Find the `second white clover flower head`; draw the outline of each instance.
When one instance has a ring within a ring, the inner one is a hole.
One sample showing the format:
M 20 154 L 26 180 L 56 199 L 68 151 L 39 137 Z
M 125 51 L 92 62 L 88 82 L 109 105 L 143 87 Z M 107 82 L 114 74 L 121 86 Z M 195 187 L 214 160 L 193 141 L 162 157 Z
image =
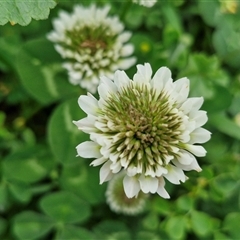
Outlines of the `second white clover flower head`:
M 145 7 L 149 7 L 149 8 L 154 6 L 157 1 L 158 0 L 133 0 L 133 2 L 143 6 Z
M 63 67 L 68 70 L 69 80 L 73 85 L 79 85 L 92 93 L 96 92 L 100 76 L 112 77 L 112 73 L 118 69 L 127 69 L 135 63 L 136 59 L 133 57 L 128 57 L 133 53 L 134 49 L 133 44 L 127 43 L 131 36 L 130 32 L 124 30 L 124 26 L 119 20 L 117 16 L 107 16 L 110 9 L 109 5 L 99 9 L 95 4 L 87 7 L 76 5 L 72 14 L 64 11 L 60 12 L 59 17 L 53 20 L 54 30 L 50 32 L 47 36 L 49 40 L 55 43 L 55 49 L 65 60 Z
M 123 179 L 125 175 L 124 171 L 123 171 L 118 174 L 115 175 L 108 183 L 108 185 L 106 193 L 106 199 L 108 204 L 112 211 L 116 212 L 117 213 L 121 213 L 127 215 L 136 215 L 144 211 L 148 195 L 141 192 L 136 197 L 132 198 L 128 198 L 125 193 L 124 191 L 123 184 Z
M 113 176 L 121 171 L 125 173 L 123 180 L 124 191 L 129 199 L 138 195 L 140 191 L 144 193 L 157 193 L 164 198 L 170 197 L 164 187 L 165 179 L 174 184 L 179 184 L 187 179 L 184 172 L 192 170 L 201 171 L 195 156 L 202 157 L 206 155 L 206 150 L 200 144 L 209 140 L 211 133 L 202 127 L 208 119 L 205 111 L 199 110 L 203 103 L 203 97 L 188 98 L 190 81 L 185 77 L 173 82 L 170 70 L 166 67 L 160 67 L 152 78 L 151 65 L 147 63 L 143 65 L 137 65 L 137 73 L 130 80 L 124 71 L 116 71 L 113 80 L 103 76 L 98 89 L 99 101 L 90 94 L 80 96 L 79 105 L 88 117 L 74 122 L 80 130 L 90 135 L 90 141 L 83 142 L 77 146 L 78 155 L 85 158 L 96 158 L 90 164 L 94 166 L 101 165 L 100 174 L 100 183 L 110 180 Z

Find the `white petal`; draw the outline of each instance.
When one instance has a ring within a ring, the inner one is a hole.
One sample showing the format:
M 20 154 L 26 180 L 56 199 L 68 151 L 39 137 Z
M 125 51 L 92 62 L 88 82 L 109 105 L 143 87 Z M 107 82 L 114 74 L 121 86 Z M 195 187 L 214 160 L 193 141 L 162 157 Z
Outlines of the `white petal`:
M 180 169 L 174 166 L 169 164 L 167 167 L 168 171 L 168 173 L 167 174 L 163 174 L 164 177 L 169 181 L 174 184 L 180 184 L 180 181 L 185 182 L 186 178 L 186 177 L 183 172 L 182 169 Z
M 158 188 L 158 178 L 156 178 L 154 177 L 141 175 L 139 178 L 140 185 L 141 189 L 144 193 L 149 193 L 149 192 L 153 193 L 157 193 L 156 192 Z
M 136 194 L 138 194 L 140 190 L 140 186 L 139 182 L 136 177 L 130 177 L 127 175 L 126 175 L 123 180 L 123 185 L 125 193 L 128 198 L 132 198 L 133 197 L 138 195 Z
M 165 182 L 163 178 L 159 178 L 157 193 L 162 197 L 166 199 L 169 199 L 170 197 L 168 193 L 165 189 L 164 186 L 165 186 Z
M 151 84 L 156 91 L 156 95 L 158 98 L 158 96 L 161 92 L 168 81 L 172 82 L 171 75 L 171 71 L 166 67 L 160 67 L 155 74 L 152 79 Z
M 194 98 L 189 98 L 184 102 L 180 108 L 185 114 L 187 114 L 191 112 L 195 112 L 199 110 L 202 105 L 204 100 L 203 97 L 198 97 Z
M 96 143 L 91 141 L 88 141 L 84 142 L 80 144 L 76 147 L 78 155 L 79 156 L 83 157 L 84 158 L 98 158 L 102 156 L 100 153 L 99 145 Z
M 78 103 L 81 108 L 85 113 L 95 115 L 97 113 L 98 107 L 98 102 L 96 98 L 89 93 L 88 92 L 88 96 L 84 95 L 81 95 L 78 100 Z
M 107 93 L 107 94 L 111 94 L 116 92 L 117 90 L 116 85 L 114 84 L 112 80 L 104 76 L 102 76 L 100 77 L 101 81 L 100 84 L 102 87 L 103 88 L 104 88 Z M 106 94 L 102 95 L 101 94 L 102 89 L 100 89 L 98 88 L 99 95 L 105 99 L 106 98 Z
M 160 177 L 161 176 L 164 174 L 166 174 L 168 172 L 167 169 L 159 165 L 157 165 L 155 172 L 156 176 Z
M 130 82 L 131 81 L 124 71 L 117 70 L 114 75 L 114 82 L 116 85 L 119 92 L 120 90 L 121 92 L 122 88 L 127 87 Z
M 108 161 L 101 167 L 100 172 L 100 184 L 102 184 L 102 183 L 107 181 L 111 179 L 113 175 L 110 169 L 110 167 L 112 163 L 111 161 Z
M 119 161 L 115 163 L 113 163 L 111 164 L 110 169 L 111 169 L 113 173 L 118 173 L 121 169 L 122 167 L 120 162 Z
M 184 150 L 181 150 L 178 155 L 177 159 L 180 163 L 184 165 L 188 165 L 192 163 L 194 161 L 195 157 L 190 153 Z
M 132 33 L 130 32 L 124 31 L 126 32 L 124 32 L 118 36 L 117 40 L 121 42 L 125 42 L 129 40 L 132 35 Z
M 109 130 L 108 126 L 104 123 L 97 121 L 96 121 L 94 126 L 98 129 L 102 131 L 103 132 L 108 132 Z
M 135 64 L 137 60 L 135 57 L 132 57 L 128 58 L 119 60 L 117 69 L 122 69 L 124 70 L 129 68 Z
M 137 167 L 131 165 L 126 169 L 128 176 L 132 177 L 136 175 L 137 173 Z
M 203 128 L 199 128 L 195 130 L 190 134 L 191 138 L 189 142 L 190 144 L 199 143 L 204 143 L 208 141 L 211 137 L 211 132 L 210 132 L 207 130 Z
M 183 169 L 185 171 L 195 170 L 199 172 L 202 170 L 199 165 L 195 157 L 192 154 L 193 158 L 193 162 L 192 160 L 191 164 L 187 165 L 184 165 L 180 163 L 177 159 L 175 159 L 172 161 L 176 167 Z
M 197 156 L 198 157 L 204 157 L 206 154 L 206 150 L 201 146 L 197 145 L 185 144 L 186 149 L 192 153 L 193 154 Z
M 150 82 L 152 74 L 152 69 L 149 63 L 145 63 L 144 65 L 137 65 L 137 73 L 134 75 L 133 80 L 134 82 L 141 83 L 145 83 Z
M 132 44 L 127 44 L 123 46 L 121 50 L 121 56 L 124 57 L 131 55 L 134 51 L 134 48 Z
M 180 103 L 181 103 L 187 99 L 189 92 L 189 84 L 190 86 L 189 79 L 185 77 L 183 78 L 182 78 L 174 82 L 175 91 L 178 93 L 177 98 L 177 102 Z
M 197 112 L 193 115 L 195 116 L 189 116 L 193 119 L 192 120 L 196 122 L 196 126 L 195 126 L 196 128 L 200 127 L 206 123 L 208 119 L 206 111 L 203 111 L 201 110 Z
M 91 133 L 96 131 L 96 129 L 94 125 L 94 124 L 96 120 L 95 116 L 89 115 L 87 117 L 77 121 L 73 121 L 73 122 L 78 128 L 78 129 L 82 130 L 82 131 L 87 133 Z
M 90 163 L 90 166 L 94 166 L 94 167 L 102 164 L 107 161 L 107 159 L 103 157 L 99 157 L 101 158 L 96 159 Z

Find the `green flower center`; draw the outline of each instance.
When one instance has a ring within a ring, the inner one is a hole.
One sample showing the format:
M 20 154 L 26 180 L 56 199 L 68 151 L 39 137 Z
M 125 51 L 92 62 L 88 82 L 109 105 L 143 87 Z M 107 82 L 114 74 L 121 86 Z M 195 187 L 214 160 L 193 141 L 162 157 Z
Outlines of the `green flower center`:
M 71 40 L 71 46 L 72 50 L 79 52 L 83 50 L 89 49 L 89 54 L 94 55 L 98 49 L 102 49 L 107 50 L 105 49 L 110 49 L 113 43 L 115 42 L 116 36 L 115 34 L 109 34 L 110 30 L 106 27 L 98 26 L 97 27 L 83 26 L 85 27 L 72 29 L 71 31 L 66 31 L 66 36 L 68 36 Z
M 182 120 L 177 111 L 174 104 L 170 104 L 168 95 L 162 91 L 157 97 L 156 91 L 148 89 L 146 85 L 138 86 L 134 86 L 131 82 L 126 88 L 114 95 L 112 95 L 108 98 L 106 106 L 102 112 L 102 120 L 109 128 L 105 134 L 113 139 L 111 150 L 112 153 L 120 153 L 118 161 L 122 158 L 127 158 L 128 166 L 131 165 L 136 167 L 140 164 L 145 172 L 150 166 L 154 171 L 158 165 L 164 166 L 168 163 L 167 156 L 176 156 L 176 153 L 179 148 L 179 137 L 180 133 L 179 128 L 182 123 Z

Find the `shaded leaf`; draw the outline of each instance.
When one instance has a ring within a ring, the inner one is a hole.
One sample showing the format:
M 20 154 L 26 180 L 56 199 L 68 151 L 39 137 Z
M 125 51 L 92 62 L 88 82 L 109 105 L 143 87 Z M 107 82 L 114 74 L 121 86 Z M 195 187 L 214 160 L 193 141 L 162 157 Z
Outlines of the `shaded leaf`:
M 9 189 L 13 196 L 18 200 L 22 202 L 29 202 L 31 198 L 32 194 L 29 185 L 23 183 L 17 182 L 13 182 L 9 183 Z
M 148 239 L 155 240 L 161 240 L 161 239 L 157 234 L 150 232 L 141 231 L 137 233 L 136 239 L 139 240 L 144 240 Z
M 103 238 L 104 235 L 104 239 L 121 239 L 113 236 L 119 233 L 121 237 L 121 233 L 123 233 L 127 232 L 127 228 L 125 224 L 121 221 L 111 220 L 104 220 L 95 226 L 93 230 L 99 237 L 99 238 Z M 129 235 L 128 238 L 125 238 L 126 239 L 130 239 Z M 114 238 L 111 238 L 112 237 Z M 124 240 L 124 238 L 123 239 Z
M 65 226 L 61 232 L 59 233 L 57 238 L 58 240 L 75 239 L 79 239 L 94 240 L 96 239 L 93 234 L 88 230 L 81 227 L 70 226 L 69 224 L 69 226 Z
M 4 218 L 0 217 L 0 236 L 3 235 L 7 227 L 7 222 Z
M 41 214 L 31 211 L 25 211 L 15 216 L 13 223 L 13 231 L 14 233 L 19 239 L 24 240 L 28 239 L 29 240 L 33 239 L 37 239 L 42 236 L 43 236 L 49 232 L 53 226 L 53 223 L 50 218 Z

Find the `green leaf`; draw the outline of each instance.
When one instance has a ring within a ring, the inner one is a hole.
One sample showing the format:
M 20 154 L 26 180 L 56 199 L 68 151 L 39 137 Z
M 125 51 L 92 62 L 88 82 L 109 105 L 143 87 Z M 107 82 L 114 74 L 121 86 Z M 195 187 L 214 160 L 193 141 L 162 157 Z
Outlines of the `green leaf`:
M 233 213 L 229 213 L 225 218 L 223 224 L 224 230 L 226 230 L 231 237 L 233 239 L 234 239 L 238 240 L 240 236 L 239 231 L 240 214 L 239 212 L 231 212 Z
M 22 47 L 17 56 L 17 70 L 19 74 L 21 82 L 25 88 L 29 93 L 34 98 L 41 103 L 48 104 L 57 100 L 71 96 L 78 95 L 82 92 L 79 86 L 74 86 L 68 82 L 68 78 L 65 71 L 62 67 L 60 58 L 58 54 L 55 50 L 52 43 L 45 39 L 36 39 L 28 42 Z
M 162 13 L 164 17 L 165 18 L 167 23 L 168 23 L 180 33 L 182 33 L 182 27 L 180 15 L 175 7 L 171 6 L 171 4 L 167 3 L 164 1 L 162 4 L 161 9 L 162 7 Z
M 52 150 L 58 161 L 64 164 L 68 164 L 76 162 L 81 161 L 81 157 L 76 157 L 77 153 L 76 150 L 76 146 L 82 142 L 87 140 L 88 136 L 77 128 L 72 122 L 74 120 L 78 120 L 87 116 L 79 107 L 77 102 L 77 98 L 66 101 L 57 107 L 51 116 L 48 125 L 48 139 Z
M 163 215 L 167 215 L 171 213 L 171 203 L 169 201 L 162 198 L 159 198 L 158 196 L 156 197 L 155 197 L 153 201 L 151 206 L 156 213 Z
M 158 215 L 156 213 L 152 212 L 150 213 L 144 218 L 142 223 L 145 229 L 150 230 L 156 230 L 158 228 L 159 222 Z
M 45 177 L 48 172 L 52 167 L 54 163 L 53 159 L 51 157 L 46 150 L 39 146 L 31 148 L 25 148 L 22 150 L 9 155 L 4 159 L 3 166 L 3 174 L 6 179 L 13 179 L 27 183 L 32 183 L 36 182 Z
M 214 234 L 214 240 L 221 240 L 219 239 L 226 240 L 232 240 L 232 239 L 221 232 L 217 231 L 215 231 Z
M 30 23 L 32 18 L 38 20 L 46 19 L 48 16 L 51 8 L 53 8 L 56 6 L 56 2 L 52 0 L 22 0 L 18 1 L 12 0 L 9 0 L 5 1 L 0 1 L 0 25 L 4 25 L 5 24 L 9 21 L 12 25 L 17 24 L 17 23 L 24 26 L 29 24 Z
M 29 185 L 23 183 L 17 182 L 13 182 L 9 183 L 9 189 L 12 194 L 15 198 L 21 202 L 29 202 L 31 198 L 32 194 Z
M 227 109 L 231 105 L 233 96 L 232 95 L 226 87 L 215 85 L 214 88 L 214 94 L 213 99 L 207 99 L 204 101 L 203 108 L 204 109 L 208 112 L 211 113 L 218 112 Z M 222 96 L 223 97 L 218 97 L 218 96 Z
M 186 211 L 187 212 L 192 209 L 193 209 L 194 205 L 194 202 L 193 198 L 187 195 L 182 195 L 184 196 L 179 197 L 176 202 L 177 208 L 180 210 Z
M 229 81 L 228 76 L 225 71 L 220 68 L 220 64 L 219 59 L 215 56 L 208 56 L 201 53 L 196 53 L 198 54 L 193 54 L 189 56 L 188 63 L 186 67 L 180 72 L 179 77 L 186 77 L 190 79 L 190 95 L 195 97 L 202 96 L 206 99 L 214 99 L 214 97 L 218 97 L 217 93 L 218 89 L 217 90 L 216 86 L 221 86 L 226 87 Z
M 34 239 L 38 239 L 46 234 L 50 231 L 53 226 L 53 223 L 50 218 L 41 214 L 31 211 L 25 211 L 15 216 L 13 222 L 13 231 L 14 233 L 19 239 L 24 240 L 28 239 L 29 240 Z
M 64 227 L 60 233 L 59 233 L 57 238 L 58 240 L 75 239 L 79 239 L 94 240 L 96 239 L 92 233 L 86 229 L 82 228 L 83 227 L 68 226 L 64 226 Z
M 213 188 L 219 193 L 223 196 L 226 197 L 230 195 L 233 191 L 233 190 L 237 188 L 239 184 L 237 180 L 239 179 L 234 178 L 233 174 L 231 173 L 222 173 L 214 178 L 210 183 Z
M 0 217 L 0 236 L 3 235 L 7 227 L 7 222 L 4 218 Z
M 12 67 L 14 67 L 15 61 L 15 57 L 17 53 L 19 50 L 19 46 L 21 43 L 18 35 L 12 35 L 14 36 L 9 36 L 1 37 L 0 40 L 0 58 L 1 60 L 2 58 L 3 62 Z M 1 1 L 0 3 L 1 5 Z M 6 70 L 8 70 L 7 68 Z
M 224 15 L 220 24 L 219 22 L 219 28 L 214 32 L 213 37 L 213 45 L 216 50 L 217 53 L 224 62 L 232 67 L 237 68 L 238 70 L 240 59 L 240 55 L 239 34 L 240 34 L 239 27 L 240 22 L 239 20 L 240 14 L 236 14 L 236 17 L 234 13 L 230 15 Z
M 4 182 L 0 182 L 0 212 L 4 211 L 2 212 L 6 211 L 7 208 L 9 204 L 8 199 L 7 185 Z
M 158 236 L 157 235 L 157 234 L 150 232 L 141 231 L 137 233 L 136 238 L 138 240 L 144 240 L 148 239 L 151 240 L 149 239 L 154 240 L 159 240 L 163 239 Z
M 127 13 L 125 17 L 125 21 L 128 28 L 132 29 L 136 29 L 137 28 L 143 23 L 144 17 L 144 13 L 141 8 L 142 7 L 135 6 L 133 5 L 129 11 Z
M 104 185 L 99 185 L 99 168 L 97 167 L 89 167 L 89 160 L 87 160 L 79 159 L 79 163 L 75 164 L 64 166 L 63 172 L 62 172 L 60 180 L 60 184 L 62 189 L 70 191 L 74 193 L 91 204 L 98 204 L 102 202 L 105 202 L 105 196 L 106 184 Z
M 217 0 L 214 0 L 210 1 L 198 1 L 198 8 L 200 13 L 204 20 L 208 25 L 213 26 L 217 25 L 217 21 L 218 22 L 221 15 L 219 7 L 219 3 Z
M 112 234 L 124 232 L 128 231 L 126 226 L 122 221 L 110 220 L 105 220 L 103 221 L 102 221 L 94 227 L 93 231 L 98 235 L 101 236 L 111 236 Z M 106 239 L 108 238 L 103 238 Z M 125 238 L 128 239 L 130 238 Z
M 220 112 L 221 113 L 216 113 L 209 115 L 209 122 L 212 125 L 221 132 L 222 132 L 236 139 L 240 140 L 240 127 L 233 121 L 227 117 L 224 113 Z
M 170 238 L 175 239 L 182 239 L 184 237 L 185 233 L 186 220 L 185 216 L 172 216 L 168 218 L 166 222 L 166 231 L 170 237 Z
M 56 221 L 60 223 L 73 223 L 82 222 L 88 219 L 90 215 L 90 209 L 89 204 L 82 200 L 71 192 L 67 192 L 61 191 L 63 192 L 58 192 L 47 195 L 43 197 L 40 201 L 40 206 L 43 211 L 49 216 L 53 218 Z
M 196 211 L 192 211 L 191 214 L 191 225 L 194 232 L 199 236 L 207 236 L 212 232 L 213 228 L 213 222 L 210 216 L 207 214 L 203 212 Z

